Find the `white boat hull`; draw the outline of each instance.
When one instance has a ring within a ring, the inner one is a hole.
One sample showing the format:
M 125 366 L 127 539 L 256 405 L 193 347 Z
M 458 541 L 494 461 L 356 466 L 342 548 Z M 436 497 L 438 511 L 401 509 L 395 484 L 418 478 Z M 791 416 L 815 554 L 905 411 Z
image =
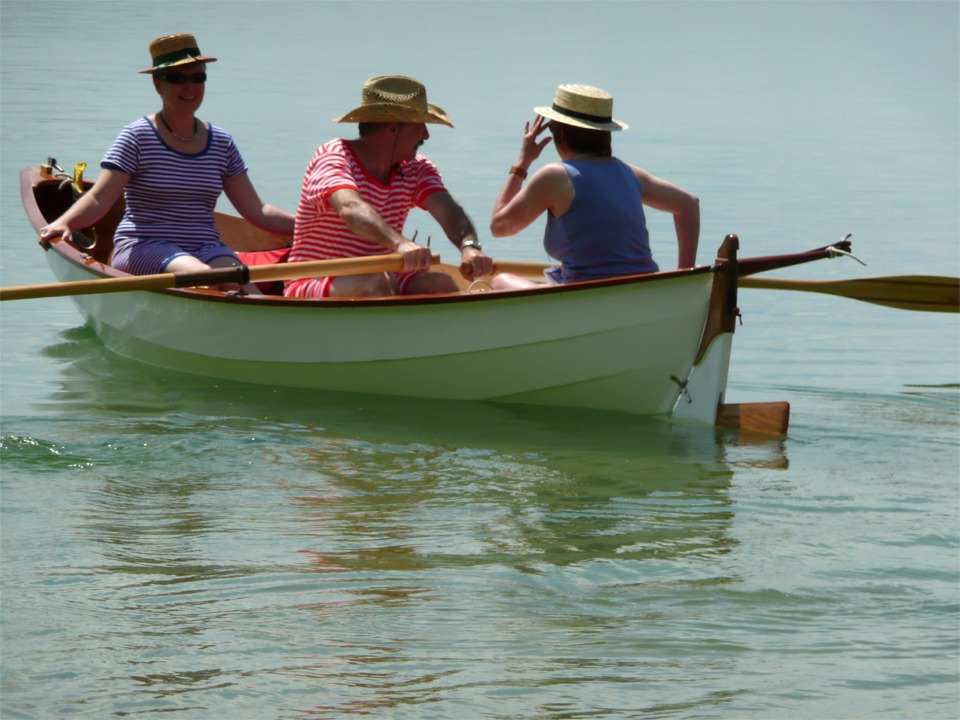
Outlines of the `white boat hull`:
M 724 398 L 737 310 L 737 280 L 746 261 L 752 273 L 829 256 L 830 247 L 795 255 L 739 260 L 737 236 L 725 237 L 714 264 L 693 269 L 518 291 L 346 300 L 295 299 L 272 296 L 237 297 L 217 290 L 160 288 L 197 282 L 197 277 L 155 276 L 134 279 L 109 267 L 114 232 L 124 212 L 122 198 L 106 215 L 69 242 L 57 240 L 45 255 L 60 286 L 108 348 L 120 355 L 151 365 L 205 376 L 262 384 L 423 398 L 507 402 L 607 410 L 646 415 L 668 415 L 679 421 L 711 424 L 785 435 L 790 411 L 787 403 L 724 404 Z M 30 223 L 37 231 L 72 205 L 77 177 L 72 180 L 51 163 L 22 169 L 20 194 Z M 291 238 L 271 235 L 234 216 L 214 213 L 223 240 L 239 253 L 285 246 Z M 290 265 L 257 267 L 259 280 L 290 277 Z M 501 270 L 512 264 L 516 272 L 543 271 L 536 263 L 497 263 Z M 464 288 L 456 267 L 439 266 Z M 31 298 L 50 289 L 31 288 Z M 87 289 L 61 285 L 78 281 Z
M 184 290 L 87 295 L 72 298 L 83 316 L 110 350 L 141 362 L 187 372 L 254 383 L 418 397 L 512 402 L 594 408 L 642 414 L 669 414 L 679 397 L 681 382 L 690 377 L 710 303 L 713 272 L 680 273 L 656 280 L 517 294 L 493 293 L 419 302 L 413 300 L 332 302 L 224 299 L 218 292 Z M 60 282 L 89 279 L 91 273 L 57 252 L 48 252 L 51 267 Z

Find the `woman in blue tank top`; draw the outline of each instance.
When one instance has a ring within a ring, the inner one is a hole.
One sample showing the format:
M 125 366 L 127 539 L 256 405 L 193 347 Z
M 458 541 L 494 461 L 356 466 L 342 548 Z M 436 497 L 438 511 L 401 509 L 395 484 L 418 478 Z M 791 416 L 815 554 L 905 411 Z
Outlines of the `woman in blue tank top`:
M 673 214 L 679 250 L 678 267 L 685 268 L 695 265 L 700 226 L 699 201 L 694 195 L 637 167 L 627 164 L 612 156 L 611 133 L 629 127 L 612 117 L 613 96 L 601 89 L 582 85 L 559 85 L 552 107 L 537 107 L 533 125 L 526 124 L 521 153 L 495 203 L 490 228 L 495 237 L 511 236 L 527 227 L 543 213 L 548 213 L 543 245 L 547 253 L 562 264 L 547 273 L 551 282 L 564 283 L 654 272 L 659 269 L 651 253 L 643 205 Z M 523 186 L 529 168 L 552 138 L 538 139 L 548 127 L 561 162 L 549 164 L 534 173 L 527 185 Z M 516 289 L 536 284 L 511 274 L 498 274 L 492 282 L 494 289 Z

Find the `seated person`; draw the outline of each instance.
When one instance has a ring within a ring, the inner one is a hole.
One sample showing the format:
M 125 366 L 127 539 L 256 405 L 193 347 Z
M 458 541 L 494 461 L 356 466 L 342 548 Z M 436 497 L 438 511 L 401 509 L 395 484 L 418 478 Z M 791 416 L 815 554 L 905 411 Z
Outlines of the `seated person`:
M 334 121 L 359 123 L 359 137 L 352 140 L 334 139 L 318 148 L 306 171 L 299 203 L 290 262 L 307 261 L 396 253 L 403 255 L 403 272 L 295 279 L 287 281 L 284 294 L 289 297 L 362 297 L 457 292 L 456 284 L 447 274 L 429 271 L 432 263 L 432 250 L 404 236 L 403 227 L 412 207 L 424 209 L 437 221 L 448 238 L 461 252 L 460 272 L 469 279 L 492 273 L 492 260 L 483 254 L 472 222 L 448 192 L 435 165 L 417 150 L 430 137 L 427 124 L 454 125 L 441 109 L 427 102 L 426 89 L 420 82 L 405 76 L 377 76 L 367 81 L 362 90 L 362 105 Z
M 214 222 L 214 209 L 220 193 L 224 191 L 238 212 L 254 226 L 278 235 L 292 235 L 294 227 L 294 215 L 261 201 L 247 173 L 247 169 L 231 134 L 195 116 L 205 96 L 207 65 L 217 59 L 202 55 L 192 34 L 180 34 L 158 38 L 149 45 L 154 66 L 140 72 L 152 74 L 153 85 L 163 104 L 161 109 L 126 126 L 106 154 L 101 164 L 102 170 L 93 187 L 56 220 L 40 230 L 40 244 L 47 249 L 51 239 L 60 236 L 69 240 L 72 231 L 90 226 L 102 218 L 124 192 L 126 202 L 125 213 L 115 232 L 112 265 L 122 271 L 138 275 L 172 272 L 198 272 L 214 267 L 240 266 L 239 258 L 222 240 Z
M 629 127 L 612 117 L 613 97 L 601 89 L 582 85 L 560 85 L 551 108 L 539 107 L 532 126 L 527 122 L 518 163 L 511 168 L 505 184 L 495 202 L 490 226 L 491 234 L 496 237 L 515 235 L 544 213 L 548 214 L 543 244 L 548 255 L 560 261 L 561 265 L 548 271 L 548 279 L 557 284 L 658 271 L 650 247 L 643 205 L 673 214 L 679 248 L 679 268 L 694 266 L 700 228 L 699 199 L 670 183 L 617 159 L 612 153 L 611 133 Z M 530 166 L 552 138 L 537 139 L 549 127 L 560 162 L 550 163 L 534 173 L 526 187 L 522 187 Z M 494 276 L 493 289 L 517 289 L 536 285 L 532 281 L 507 273 Z

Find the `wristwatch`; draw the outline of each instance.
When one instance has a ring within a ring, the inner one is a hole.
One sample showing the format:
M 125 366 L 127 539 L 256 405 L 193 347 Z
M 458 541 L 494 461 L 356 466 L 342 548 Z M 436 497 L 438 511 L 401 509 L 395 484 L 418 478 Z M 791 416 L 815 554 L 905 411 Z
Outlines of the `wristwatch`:
M 482 247 L 478 240 L 473 239 L 463 241 L 460 247 L 461 251 L 462 250 L 469 247 L 472 247 L 479 251 L 482 251 Z

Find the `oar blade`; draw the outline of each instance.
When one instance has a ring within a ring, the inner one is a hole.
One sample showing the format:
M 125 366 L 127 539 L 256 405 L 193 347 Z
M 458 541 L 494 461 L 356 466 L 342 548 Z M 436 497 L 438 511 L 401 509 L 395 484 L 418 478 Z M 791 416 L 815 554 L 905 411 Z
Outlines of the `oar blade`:
M 906 275 L 834 281 L 796 280 L 760 277 L 741 277 L 738 284 L 744 288 L 777 289 L 823 293 L 835 295 L 900 309 L 933 312 L 960 312 L 960 277 Z
M 903 309 L 938 312 L 960 312 L 960 279 L 942 276 L 894 276 L 881 278 L 848 281 L 867 301 L 879 304 Z

